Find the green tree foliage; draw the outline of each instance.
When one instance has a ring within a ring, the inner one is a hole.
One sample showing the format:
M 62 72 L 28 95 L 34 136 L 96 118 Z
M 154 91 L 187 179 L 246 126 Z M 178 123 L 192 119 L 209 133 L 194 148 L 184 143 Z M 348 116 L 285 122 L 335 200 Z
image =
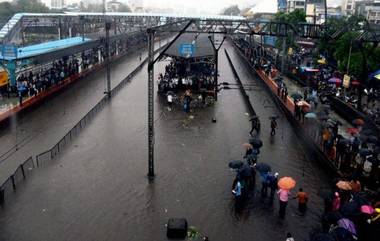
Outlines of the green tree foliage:
M 239 5 L 233 5 L 225 9 L 221 12 L 222 15 L 235 16 L 236 16 L 240 15 L 240 11 L 241 12 L 238 6 Z
M 303 10 L 296 9 L 296 10 L 290 13 L 279 12 L 275 14 L 274 21 L 277 22 L 282 22 L 290 24 L 294 26 L 298 24 L 298 23 L 302 23 L 306 22 L 306 14 Z M 291 36 L 291 34 L 289 34 L 286 39 L 287 47 L 292 47 L 293 49 L 297 48 L 297 47 L 294 41 L 294 36 Z M 279 38 L 276 41 L 276 46 L 278 49 L 282 49 L 282 46 L 283 40 Z
M 11 18 L 14 14 L 23 12 L 28 13 L 44 13 L 49 12 L 49 10 L 44 4 L 37 0 L 15 0 L 10 3 L 11 2 L 4 2 L 0 3 L 0 19 L 7 19 Z

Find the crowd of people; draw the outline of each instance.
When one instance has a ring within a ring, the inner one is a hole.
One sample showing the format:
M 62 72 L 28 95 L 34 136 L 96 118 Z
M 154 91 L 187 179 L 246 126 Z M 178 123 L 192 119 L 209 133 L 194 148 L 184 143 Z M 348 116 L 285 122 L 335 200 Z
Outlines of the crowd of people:
M 65 79 L 70 76 L 79 73 L 80 65 L 82 70 L 89 68 L 92 65 L 98 63 L 98 59 L 97 55 L 90 53 L 80 55 L 81 62 L 79 62 L 78 57 L 68 58 L 62 58 L 61 60 L 55 61 L 48 66 L 37 70 L 30 71 L 25 73 L 21 73 L 17 78 L 17 90 L 19 98 L 20 105 L 22 105 L 23 98 L 30 97 L 34 96 L 50 87 L 60 83 Z
M 184 61 L 184 60 L 173 59 L 165 68 L 165 74 L 160 73 L 158 79 L 158 91 L 164 94 L 170 91 L 178 91 L 190 89 L 195 92 L 199 92 L 203 90 L 211 90 L 214 88 L 213 69 L 213 65 L 205 63 L 196 63 L 189 60 Z

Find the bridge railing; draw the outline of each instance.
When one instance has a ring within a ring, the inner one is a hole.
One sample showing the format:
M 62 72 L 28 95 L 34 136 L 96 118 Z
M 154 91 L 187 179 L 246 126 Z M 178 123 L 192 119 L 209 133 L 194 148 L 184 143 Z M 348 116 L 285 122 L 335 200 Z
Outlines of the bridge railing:
M 33 159 L 34 158 L 30 157 L 29 158 L 19 165 L 12 175 L 9 176 L 0 187 L 0 205 L 4 205 L 5 199 L 8 199 L 11 195 L 15 193 L 17 189 L 17 186 L 31 175 L 34 168 L 35 168 L 35 164 Z

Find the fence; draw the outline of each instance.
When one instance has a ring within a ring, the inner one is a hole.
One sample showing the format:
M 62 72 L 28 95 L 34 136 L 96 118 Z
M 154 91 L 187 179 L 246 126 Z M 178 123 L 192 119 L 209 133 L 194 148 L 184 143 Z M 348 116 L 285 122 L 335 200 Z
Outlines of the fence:
M 37 167 L 43 166 L 48 162 L 56 157 L 60 153 L 64 150 L 73 139 L 78 136 L 83 129 L 95 118 L 96 114 L 102 110 L 105 105 L 110 99 L 108 96 L 104 96 L 90 111 L 86 113 L 82 119 L 55 145 L 50 149 L 36 156 L 36 163 Z M 16 191 L 17 185 L 29 176 L 35 167 L 33 157 L 29 157 L 28 159 L 21 164 L 19 166 L 12 175 L 9 176 L 6 180 L 0 187 L 0 205 L 3 205 L 7 197 Z M 136 69 L 133 70 L 130 74 L 111 90 L 111 95 L 114 95 L 122 89 L 143 67 L 147 61 L 147 58 L 145 58 Z M 161 50 L 167 46 L 167 44 L 159 48 L 155 53 Z
M 0 205 L 2 205 L 7 197 L 16 191 L 17 186 L 27 177 L 31 175 L 31 173 L 34 168 L 35 167 L 34 162 L 32 157 L 29 157 L 28 159 L 18 166 L 18 167 L 13 174 L 9 176 L 7 180 L 0 186 Z

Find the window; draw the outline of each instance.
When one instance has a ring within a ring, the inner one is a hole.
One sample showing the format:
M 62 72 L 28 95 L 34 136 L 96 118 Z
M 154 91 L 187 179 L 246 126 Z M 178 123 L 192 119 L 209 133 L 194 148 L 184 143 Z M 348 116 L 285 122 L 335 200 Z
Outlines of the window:
M 351 10 L 352 6 L 353 5 L 347 5 L 347 9 L 346 7 L 347 10 Z

